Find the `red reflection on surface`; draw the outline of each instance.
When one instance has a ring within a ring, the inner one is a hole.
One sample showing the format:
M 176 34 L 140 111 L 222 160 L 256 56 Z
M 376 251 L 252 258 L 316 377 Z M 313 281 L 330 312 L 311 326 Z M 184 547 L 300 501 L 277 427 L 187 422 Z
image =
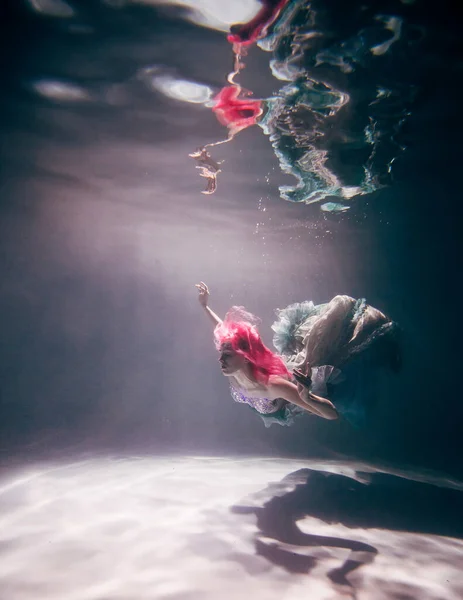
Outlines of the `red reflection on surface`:
M 236 86 L 228 86 L 223 88 L 214 99 L 214 105 L 212 109 L 216 115 L 220 123 L 226 126 L 229 130 L 231 136 L 244 129 L 257 123 L 259 117 L 263 111 L 263 103 L 261 100 L 245 98 L 240 98 L 241 88 Z

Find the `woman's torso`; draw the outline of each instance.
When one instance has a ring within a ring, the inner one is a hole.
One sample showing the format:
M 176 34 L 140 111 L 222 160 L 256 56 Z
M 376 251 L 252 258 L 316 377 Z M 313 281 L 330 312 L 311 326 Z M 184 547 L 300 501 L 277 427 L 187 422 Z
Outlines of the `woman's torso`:
M 277 412 L 287 403 L 283 398 L 274 398 L 270 389 L 266 386 L 256 383 L 249 382 L 248 384 L 242 382 L 234 377 L 230 377 L 230 389 L 232 397 L 236 402 L 248 404 L 258 412 L 262 414 L 269 414 Z

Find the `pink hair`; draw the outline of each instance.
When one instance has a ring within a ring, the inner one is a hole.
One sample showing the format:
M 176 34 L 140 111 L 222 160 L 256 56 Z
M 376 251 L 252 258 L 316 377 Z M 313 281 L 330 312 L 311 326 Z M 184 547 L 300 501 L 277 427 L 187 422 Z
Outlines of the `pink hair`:
M 257 382 L 267 385 L 270 377 L 274 375 L 290 378 L 290 374 L 281 358 L 264 345 L 256 327 L 257 319 L 254 315 L 248 313 L 241 307 L 232 307 L 221 324 L 217 325 L 214 331 L 214 336 L 216 348 L 221 351 L 223 344 L 229 344 L 233 351 L 243 356 L 249 363 L 253 377 Z

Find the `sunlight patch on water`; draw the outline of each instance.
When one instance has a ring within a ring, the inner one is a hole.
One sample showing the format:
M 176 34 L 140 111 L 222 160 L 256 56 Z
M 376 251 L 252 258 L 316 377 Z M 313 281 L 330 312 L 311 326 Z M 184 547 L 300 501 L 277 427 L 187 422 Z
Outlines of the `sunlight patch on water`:
M 202 104 L 206 103 L 211 99 L 212 93 L 211 87 L 188 80 L 182 79 L 178 79 L 170 75 L 160 73 L 156 67 L 150 68 L 149 67 L 140 71 L 140 78 L 151 88 L 156 90 L 173 99 L 196 104 Z
M 321 210 L 325 212 L 343 212 L 348 211 L 350 207 L 339 203 L 331 202 L 326 202 L 328 203 L 324 203 L 321 207 Z
M 386 17 L 381 15 L 376 18 L 379 21 L 384 23 L 385 28 L 393 33 L 393 36 L 388 40 L 371 48 L 372 53 L 377 56 L 384 54 L 388 51 L 391 45 L 395 42 L 400 39 L 402 23 L 402 19 L 395 17 Z
M 60 102 L 88 102 L 92 100 L 90 94 L 83 88 L 74 84 L 55 80 L 47 80 L 43 79 L 37 81 L 32 84 L 34 90 L 43 97 Z
M 185 7 L 191 9 L 191 13 L 188 18 L 193 23 L 213 29 L 221 31 L 228 31 L 231 24 L 247 21 L 254 17 L 262 5 L 256 0 L 237 0 L 220 2 L 216 0 L 128 0 L 128 3 L 151 5 L 172 5 Z
M 27 0 L 31 8 L 38 13 L 52 17 L 63 18 L 72 18 L 75 14 L 74 9 L 67 3 L 63 0 Z

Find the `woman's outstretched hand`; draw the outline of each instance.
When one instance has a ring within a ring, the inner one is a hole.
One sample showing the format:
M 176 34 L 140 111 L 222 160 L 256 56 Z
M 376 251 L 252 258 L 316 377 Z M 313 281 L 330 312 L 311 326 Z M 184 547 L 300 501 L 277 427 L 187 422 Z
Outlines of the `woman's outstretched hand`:
M 199 292 L 198 299 L 200 304 L 203 308 L 215 327 L 222 324 L 220 317 L 213 312 L 208 305 L 209 295 L 210 295 L 208 287 L 205 283 L 201 281 L 200 283 L 195 285 Z
M 327 419 L 334 419 L 338 418 L 338 414 L 334 405 L 327 399 L 316 395 L 311 392 L 310 389 L 312 382 L 310 375 L 311 371 L 309 364 L 305 364 L 302 369 L 294 369 L 293 376 L 296 381 L 298 394 L 302 400 L 312 407 L 311 410 L 317 414 Z
M 198 299 L 200 304 L 205 308 L 208 306 L 209 294 L 210 296 L 208 287 L 204 282 L 200 282 L 200 283 L 194 286 L 198 289 L 199 293 Z
M 297 383 L 297 388 L 300 396 L 305 399 L 305 397 L 309 391 L 312 382 L 310 377 L 303 372 L 302 370 L 298 369 L 294 369 L 293 376 Z
M 305 387 L 309 387 L 312 383 L 312 379 L 307 374 L 308 369 L 307 368 L 305 374 L 302 369 L 294 369 L 293 374 L 295 380 L 299 383 Z

